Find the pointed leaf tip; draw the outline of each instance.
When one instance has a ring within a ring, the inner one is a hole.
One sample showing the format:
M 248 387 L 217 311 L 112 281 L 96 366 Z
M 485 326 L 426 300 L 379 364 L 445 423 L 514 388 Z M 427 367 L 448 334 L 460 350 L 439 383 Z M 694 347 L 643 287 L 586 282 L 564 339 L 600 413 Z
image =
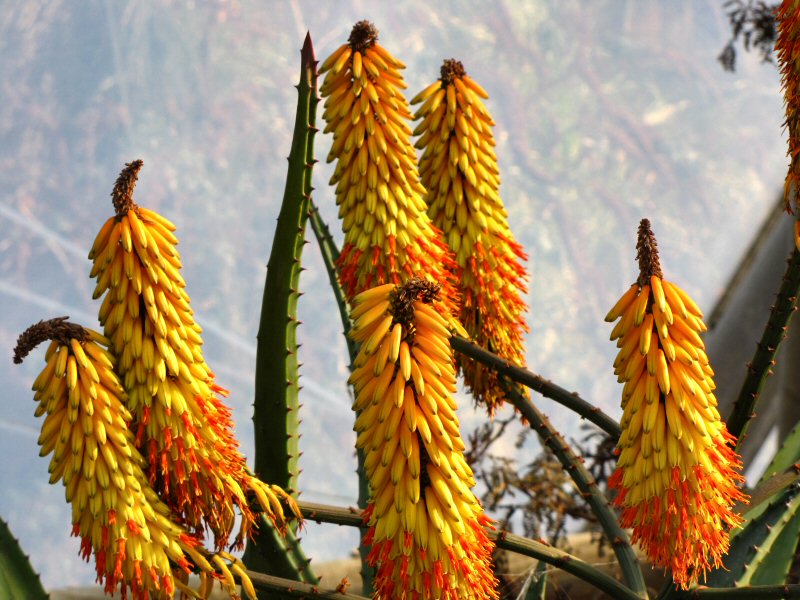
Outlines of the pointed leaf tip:
M 312 40 L 310 33 L 310 31 L 307 31 L 301 51 L 301 56 L 303 63 L 307 65 L 314 64 L 316 61 Z
M 31 565 L 26 554 L 22 550 L 17 539 L 12 534 L 6 522 L 0 517 L 0 597 L 21 598 L 29 598 L 33 600 L 47 600 L 48 596 L 43 587 L 37 574 Z

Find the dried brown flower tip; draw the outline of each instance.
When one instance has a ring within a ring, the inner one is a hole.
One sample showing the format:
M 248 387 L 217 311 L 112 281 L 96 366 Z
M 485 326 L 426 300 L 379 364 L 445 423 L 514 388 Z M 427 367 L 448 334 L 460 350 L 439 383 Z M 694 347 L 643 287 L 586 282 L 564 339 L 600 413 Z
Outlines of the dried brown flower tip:
M 440 72 L 440 79 L 444 87 L 452 83 L 454 79 L 460 78 L 466 75 L 466 72 L 462 63 L 454 58 L 444 60 Z
M 413 329 L 414 314 L 413 303 L 418 300 L 426 304 L 430 304 L 440 298 L 441 284 L 418 277 L 414 277 L 398 288 L 394 293 L 391 302 L 391 311 L 394 317 L 393 322 L 402 324 L 409 331 L 409 337 L 413 339 Z
M 348 41 L 353 51 L 363 52 L 377 42 L 378 36 L 378 30 L 372 23 L 366 20 L 362 20 L 357 22 L 353 27 L 350 35 Z
M 129 163 L 127 163 L 116 180 L 112 193 L 112 202 L 116 212 L 117 217 L 122 217 L 132 208 L 136 206 L 133 200 L 133 193 L 138 177 L 138 173 L 143 166 L 143 162 L 140 158 Z
M 663 278 L 663 275 L 660 264 L 657 246 L 657 242 L 651 228 L 649 219 L 645 218 L 641 220 L 638 231 L 637 248 L 637 259 L 639 263 L 640 273 L 637 282 L 639 286 L 649 285 L 652 276 Z
M 393 310 L 397 315 L 397 311 L 405 311 L 410 309 L 414 301 L 419 300 L 427 304 L 431 303 L 439 298 L 441 287 L 438 283 L 418 277 L 414 277 L 408 281 L 396 290 L 393 300 Z
M 84 343 L 88 338 L 88 332 L 81 326 L 67 321 L 69 317 L 65 316 L 44 321 L 40 321 L 26 329 L 18 338 L 14 351 L 13 363 L 21 364 L 26 356 L 41 343 L 48 340 L 54 340 L 62 344 L 69 344 L 70 339 L 76 339 Z

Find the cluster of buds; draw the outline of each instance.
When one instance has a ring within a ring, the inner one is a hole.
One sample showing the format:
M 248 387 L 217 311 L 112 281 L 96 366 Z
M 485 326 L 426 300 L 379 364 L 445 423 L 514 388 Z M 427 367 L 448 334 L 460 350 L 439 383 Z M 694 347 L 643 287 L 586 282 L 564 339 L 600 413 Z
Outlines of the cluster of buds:
M 745 498 L 737 486 L 743 482 L 740 457 L 733 450 L 734 442 L 718 412 L 713 375 L 700 334 L 706 327 L 696 303 L 679 287 L 663 278 L 655 240 L 648 219 L 643 219 L 640 225 L 637 245 L 640 276 L 605 317 L 610 322 L 618 320 L 610 336 L 620 350 L 614 363 L 615 373 L 624 385 L 622 396 L 623 414 L 617 468 L 608 484 L 619 492 L 615 502 L 622 509 L 621 524 L 633 529 L 632 540 L 640 544 L 654 565 L 670 568 L 675 582 L 683 588 L 690 587 L 711 568 L 720 567 L 729 546 L 729 528 L 741 524 L 741 518 L 731 509 L 734 503 Z
M 73 534 L 81 538 L 81 555 L 88 560 L 94 555 L 97 577 L 109 595 L 119 590 L 124 597 L 128 589 L 136 600 L 152 597 L 171 598 L 177 588 L 195 597 L 206 598 L 215 579 L 222 581 L 232 596 L 237 594 L 233 573 L 239 574 L 244 588 L 253 592 L 253 587 L 240 562 L 229 556 L 207 556 L 198 539 L 180 525 L 149 484 L 145 470 L 147 465 L 135 447 L 133 434 L 130 428 L 131 415 L 126 407 L 127 397 L 115 370 L 115 358 L 108 350 L 109 340 L 96 332 L 59 318 L 33 325 L 21 335 L 15 350 L 15 362 L 19 362 L 38 344 L 51 339 L 45 355 L 46 365 L 34 382 L 37 417 L 45 415 L 39 442 L 42 456 L 52 455 L 49 468 L 50 483 L 63 482 L 67 501 L 72 507 Z M 199 571 L 201 582 L 199 590 L 190 590 L 185 583 L 191 570 Z
M 235 574 L 250 598 L 256 594 L 241 562 L 226 552 L 238 510 L 240 527 L 232 546 L 240 547 L 261 514 L 284 532 L 289 518 L 300 518 L 300 511 L 292 497 L 279 487 L 262 482 L 249 471 L 234 434 L 230 411 L 219 397 L 228 393 L 217 385 L 203 357 L 201 331 L 194 318 L 182 276 L 174 224 L 157 213 L 133 202 L 133 192 L 142 161 L 134 161 L 124 167 L 111 193 L 116 214 L 107 220 L 98 234 L 89 255 L 97 282 L 94 298 L 104 296 L 99 315 L 104 335 L 58 319 L 39 323 L 21 335 L 15 356 L 17 363 L 43 340 L 53 340 L 46 354 L 46 366 L 34 384 L 38 416 L 46 414 L 41 435 L 42 455 L 54 453 L 50 464 L 51 482 L 63 480 L 73 511 L 73 532 L 82 538 L 81 553 L 87 560 L 94 554 L 98 578 L 109 592 L 130 590 L 135 598 L 171 597 L 176 588 L 194 597 L 206 598 L 215 579 L 220 581 L 232 597 L 237 595 Z M 198 571 L 202 580 L 198 591 L 187 588 L 188 572 Z M 210 554 L 201 546 L 207 529 L 213 534 L 216 553 Z
M 489 521 L 471 490 L 476 481 L 464 458 L 454 395 L 456 388 L 454 360 L 449 344 L 450 328 L 465 336 L 470 335 L 458 324 L 459 296 L 454 283 L 460 272 L 439 228 L 430 221 L 409 126 L 412 116 L 402 90 L 406 87 L 400 71 L 405 66 L 377 43 L 377 30 L 365 20 L 354 25 L 349 40 L 322 63 L 325 130 L 334 134 L 328 161 L 337 160 L 332 180 L 346 237 L 339 262 L 340 281 L 353 308 L 353 339 L 361 344 L 351 381 L 355 389 L 357 445 L 363 452 L 372 499 L 364 515 L 370 530 L 363 543 L 371 546 L 369 561 L 377 566 L 376 595 L 380 598 L 497 598 L 496 583 L 491 568 L 491 546 L 483 528 Z
M 230 411 L 219 398 L 228 393 L 214 382 L 214 375 L 203 359 L 201 329 L 194 319 L 181 269 L 174 224 L 162 216 L 133 202 L 133 190 L 143 161 L 133 161 L 121 173 L 111 193 L 116 214 L 104 223 L 89 254 L 94 263 L 91 275 L 97 278 L 95 298 L 105 295 L 100 310 L 100 321 L 118 359 L 118 371 L 128 398 L 127 405 L 132 414 L 136 445 L 148 460 L 148 481 L 191 532 L 201 536 L 206 526 L 212 531 L 217 549 L 227 547 L 238 507 L 242 517 L 236 544 L 242 544 L 256 518 L 247 501 L 250 493 L 258 500 L 259 510 L 281 530 L 286 526 L 282 502 L 299 518 L 299 510 L 291 497 L 279 487 L 266 484 L 249 473 L 234 434 Z
M 472 471 L 466 462 L 454 397 L 456 382 L 446 308 L 440 298 L 439 285 L 415 277 L 400 287 L 389 283 L 361 293 L 353 301 L 353 339 L 362 344 L 350 380 L 355 389 L 357 446 L 365 451 L 365 468 L 373 499 L 364 514 L 370 531 L 363 542 L 372 546 L 369 561 L 377 566 L 376 595 L 384 600 L 400 598 L 461 600 L 497 598 L 496 581 L 491 569 L 492 546 L 483 527 L 491 523 L 471 490 L 475 483 Z
M 508 224 L 507 214 L 499 194 L 500 179 L 492 129 L 495 123 L 483 102 L 489 96 L 478 83 L 467 75 L 461 62 L 450 58 L 442 64 L 440 79 L 423 90 L 410 103 L 420 105 L 414 118 L 420 121 L 413 134 L 420 136 L 416 144 L 423 152 L 420 163 L 421 180 L 427 191 L 428 214 L 435 226 L 441 230 L 457 261 L 454 275 L 462 300 L 459 319 L 470 336 L 478 344 L 517 364 L 526 364 L 524 334 L 528 329 L 524 317 L 527 274 L 521 263 L 526 257 L 521 245 L 516 242 Z M 484 402 L 490 413 L 503 403 L 506 392 L 495 371 L 464 356 L 459 356 L 459 367 L 476 401 Z M 528 395 L 527 389 L 519 385 L 518 391 L 524 396 Z
M 327 161 L 337 161 L 332 179 L 345 237 L 339 261 L 340 281 L 349 301 L 361 291 L 386 283 L 401 284 L 417 274 L 422 274 L 443 286 L 443 296 L 450 312 L 455 315 L 458 303 L 450 278 L 454 265 L 452 254 L 426 214 L 425 191 L 420 182 L 415 151 L 410 141 L 412 115 L 402 91 L 406 86 L 400 71 L 405 66 L 377 42 L 377 30 L 369 22 L 361 21 L 353 27 L 348 43 L 341 46 L 322 64 L 319 71 L 326 76 L 319 92 L 325 99 L 323 119 L 327 122 L 325 132 L 333 132 L 333 142 Z
M 526 255 L 509 230 L 506 212 L 498 195 L 499 177 L 492 133 L 493 121 L 481 99 L 488 97 L 483 89 L 465 74 L 458 61 L 445 61 L 441 79 L 421 92 L 411 103 L 423 102 L 415 117 L 422 120 L 414 133 L 421 136 L 416 145 L 425 149 L 419 167 L 408 124 L 413 117 L 402 91 L 405 87 L 400 70 L 405 66 L 377 42 L 377 32 L 373 25 L 363 20 L 354 26 L 348 42 L 335 50 L 319 69 L 326 76 L 320 92 L 325 99 L 326 132 L 334 133 L 328 160 L 337 162 L 332 180 L 346 237 L 339 262 L 340 280 L 349 300 L 361 291 L 385 283 L 401 283 L 420 273 L 443 286 L 443 297 L 450 313 L 461 321 L 468 335 L 487 348 L 516 363 L 524 364 L 525 304 L 521 296 L 526 293 L 526 273 L 520 262 Z M 506 395 L 496 373 L 463 357 L 458 364 L 472 393 L 493 412 Z

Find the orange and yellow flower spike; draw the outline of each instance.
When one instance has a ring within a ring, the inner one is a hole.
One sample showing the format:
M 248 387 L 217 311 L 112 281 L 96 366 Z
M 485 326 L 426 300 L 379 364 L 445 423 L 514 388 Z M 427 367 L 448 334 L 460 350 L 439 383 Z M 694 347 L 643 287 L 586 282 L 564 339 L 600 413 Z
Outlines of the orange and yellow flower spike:
M 776 18 L 777 26 L 776 52 L 781 71 L 786 111 L 786 123 L 789 139 L 788 155 L 790 162 L 784 185 L 784 197 L 786 210 L 790 212 L 797 207 L 797 196 L 800 189 L 800 0 L 783 0 L 777 10 Z M 800 249 L 800 221 L 795 221 L 795 236 L 796 244 Z
M 622 432 L 618 444 L 618 464 L 608 484 L 619 492 L 615 502 L 622 510 L 621 525 L 633 529 L 632 539 L 640 545 L 654 565 L 671 569 L 675 583 L 687 590 L 713 568 L 720 567 L 729 546 L 729 528 L 738 526 L 742 520 L 732 509 L 732 504 L 745 498 L 737 485 L 743 483 L 740 458 L 733 450 L 734 440 L 718 413 L 713 374 L 700 333 L 706 330 L 700 309 L 682 289 L 663 278 L 655 239 L 647 219 L 642 219 L 639 229 L 637 247 L 640 270 L 639 278 L 608 313 L 606 321 L 618 320 L 610 336 L 620 349 L 614 364 L 615 373 L 624 385 L 622 396 Z
M 524 334 L 528 329 L 524 316 L 527 273 L 520 262 L 528 258 L 510 231 L 505 208 L 499 195 L 499 173 L 492 130 L 494 123 L 482 100 L 489 95 L 467 75 L 461 62 L 449 58 L 442 65 L 440 79 L 412 98 L 411 105 L 421 103 L 414 117 L 420 122 L 413 134 L 420 136 L 415 146 L 424 150 L 420 163 L 421 180 L 427 191 L 428 215 L 455 254 L 457 264 L 454 274 L 463 300 L 459 319 L 476 343 L 517 364 L 525 365 Z M 466 357 L 460 357 L 459 366 L 476 400 L 485 402 L 490 413 L 504 401 L 505 393 L 496 372 Z M 527 388 L 519 386 L 520 392 L 527 396 Z
M 131 416 L 124 404 L 125 393 L 114 369 L 114 358 L 107 350 L 109 341 L 98 333 L 58 318 L 33 325 L 19 337 L 14 361 L 18 363 L 42 341 L 52 340 L 46 353 L 46 365 L 33 384 L 38 416 L 45 415 L 39 440 L 41 457 L 52 453 L 49 469 L 51 483 L 63 480 L 67 500 L 72 506 L 73 534 L 81 538 L 81 555 L 88 561 L 93 554 L 98 580 L 109 594 L 119 591 L 124 598 L 129 589 L 134 599 L 171 598 L 176 588 L 187 589 L 182 581 L 193 568 L 198 570 L 207 589 L 213 579 L 223 579 L 204 557 L 198 540 L 173 520 L 173 516 L 151 487 L 143 470 L 146 463 L 134 446 L 133 434 L 129 428 Z M 236 587 L 227 585 L 227 590 L 233 596 L 237 594 Z M 193 591 L 196 598 L 206 596 Z
M 454 396 L 456 383 L 447 309 L 441 299 L 439 286 L 425 279 L 414 278 L 402 285 L 385 284 L 361 293 L 353 301 L 354 326 L 351 336 L 362 344 L 350 380 L 355 389 L 357 446 L 365 451 L 365 469 L 373 496 L 364 516 L 370 529 L 364 542 L 372 547 L 368 560 L 377 567 L 376 599 L 439 599 L 458 600 L 499 598 L 491 565 L 492 544 L 482 527 L 491 523 L 471 489 L 476 484 L 465 458 Z
M 195 321 L 180 271 L 181 265 L 173 224 L 162 216 L 133 202 L 133 191 L 142 162 L 137 160 L 125 166 L 111 194 L 116 212 L 101 228 L 89 256 L 94 262 L 91 275 L 97 278 L 95 299 L 105 294 L 100 310 L 100 321 L 118 359 L 118 371 L 128 396 L 127 405 L 132 414 L 137 446 L 148 459 L 148 479 L 173 512 L 177 513 L 190 531 L 201 537 L 206 526 L 212 531 L 217 549 L 227 546 L 235 518 L 234 505 L 242 514 L 240 533 L 235 542 L 240 545 L 256 518 L 248 506 L 248 494 L 252 493 L 263 513 L 281 529 L 286 525 L 282 502 L 299 518 L 299 511 L 291 497 L 278 487 L 267 485 L 249 473 L 233 432 L 231 413 L 219 397 L 228 393 L 216 384 L 202 353 L 201 329 Z
M 385 283 L 403 283 L 418 273 L 442 285 L 448 307 L 455 314 L 457 302 L 446 267 L 452 264 L 453 257 L 426 213 L 425 191 L 419 180 L 415 151 L 410 141 L 411 131 L 409 124 L 412 116 L 402 90 L 406 87 L 401 72 L 405 66 L 377 42 L 377 31 L 371 23 L 362 20 L 353 27 L 348 43 L 341 46 L 323 63 L 318 72 L 326 76 L 319 92 L 325 100 L 326 133 L 333 132 L 333 142 L 327 161 L 337 161 L 332 179 L 345 237 L 339 261 L 340 281 L 349 301 L 360 291 Z

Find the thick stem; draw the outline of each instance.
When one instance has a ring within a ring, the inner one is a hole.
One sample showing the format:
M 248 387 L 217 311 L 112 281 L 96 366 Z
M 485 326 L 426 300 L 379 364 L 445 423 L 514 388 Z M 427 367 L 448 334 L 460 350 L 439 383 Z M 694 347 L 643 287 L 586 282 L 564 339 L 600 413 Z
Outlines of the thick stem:
M 759 483 L 749 494 L 749 501 L 746 503 L 738 503 L 734 508 L 735 512 L 742 515 L 757 507 L 793 484 L 800 483 L 800 463 L 797 463 L 785 471 L 775 474 Z
M 573 479 L 579 490 L 585 497 L 611 542 L 620 564 L 625 580 L 639 597 L 646 597 L 646 588 L 638 560 L 625 532 L 619 526 L 616 515 L 609 505 L 608 501 L 582 463 L 556 430 L 549 424 L 549 420 L 527 399 L 522 396 L 509 386 L 508 398 L 539 435 L 544 445 L 551 449 Z M 599 426 L 616 440 L 620 432 L 619 425 L 596 407 L 559 387 L 462 338 L 454 336 L 450 340 L 452 348 L 496 369 L 500 373 L 517 382 L 528 386 L 574 410 L 583 417 Z
M 626 533 L 620 526 L 614 511 L 592 476 L 583 465 L 582 459 L 576 455 L 549 421 L 530 400 L 522 396 L 511 386 L 507 386 L 507 398 L 519 411 L 538 435 L 543 445 L 552 451 L 569 475 L 597 518 L 617 557 L 625 581 L 632 591 L 641 598 L 647 598 L 647 590 L 639 561 Z
M 340 285 L 336 266 L 340 253 L 331 235 L 328 227 L 320 215 L 318 208 L 312 198 L 309 211 L 309 223 L 318 243 L 323 260 L 339 311 L 351 365 L 354 361 L 357 354 L 357 348 L 355 343 L 349 336 L 351 324 L 349 315 L 350 311 L 344 291 Z
M 267 269 L 257 346 L 254 412 L 255 446 L 255 472 L 266 482 L 280 486 L 293 495 L 297 495 L 299 468 L 299 374 L 298 347 L 296 336 L 301 260 L 312 185 L 313 145 L 316 107 L 318 103 L 316 65 L 311 38 L 307 34 L 301 53 L 301 72 L 298 87 L 298 102 L 284 194 Z M 244 558 L 248 567 L 315 584 L 317 580 L 296 539 L 296 525 L 290 529 L 285 540 L 262 521 L 262 525 L 248 543 Z
M 369 600 L 367 597 L 349 593 L 337 589 L 321 588 L 316 585 L 268 575 L 248 570 L 247 573 L 254 587 L 265 592 L 278 593 L 282 596 L 336 600 Z M 268 595 L 269 599 L 275 595 Z
M 576 393 L 571 392 L 489 351 L 482 348 L 466 339 L 454 335 L 450 340 L 451 348 L 481 363 L 494 369 L 500 374 L 515 382 L 520 383 L 572 410 L 604 431 L 616 441 L 621 433 L 620 425 L 614 420 L 597 407 L 584 400 Z
M 748 423 L 754 414 L 755 406 L 767 377 L 771 374 L 778 348 L 785 337 L 790 319 L 796 309 L 796 302 L 800 287 L 800 251 L 795 247 L 790 256 L 785 274 L 767 323 L 752 360 L 748 365 L 747 375 L 727 421 L 728 431 L 737 438 L 737 448 L 745 437 Z
M 730 587 L 724 588 L 701 588 L 685 591 L 679 591 L 669 597 L 683 600 L 704 599 L 713 599 L 726 600 L 730 599 L 741 600 L 765 600 L 796 599 L 800 598 L 800 584 L 752 586 L 737 588 Z

